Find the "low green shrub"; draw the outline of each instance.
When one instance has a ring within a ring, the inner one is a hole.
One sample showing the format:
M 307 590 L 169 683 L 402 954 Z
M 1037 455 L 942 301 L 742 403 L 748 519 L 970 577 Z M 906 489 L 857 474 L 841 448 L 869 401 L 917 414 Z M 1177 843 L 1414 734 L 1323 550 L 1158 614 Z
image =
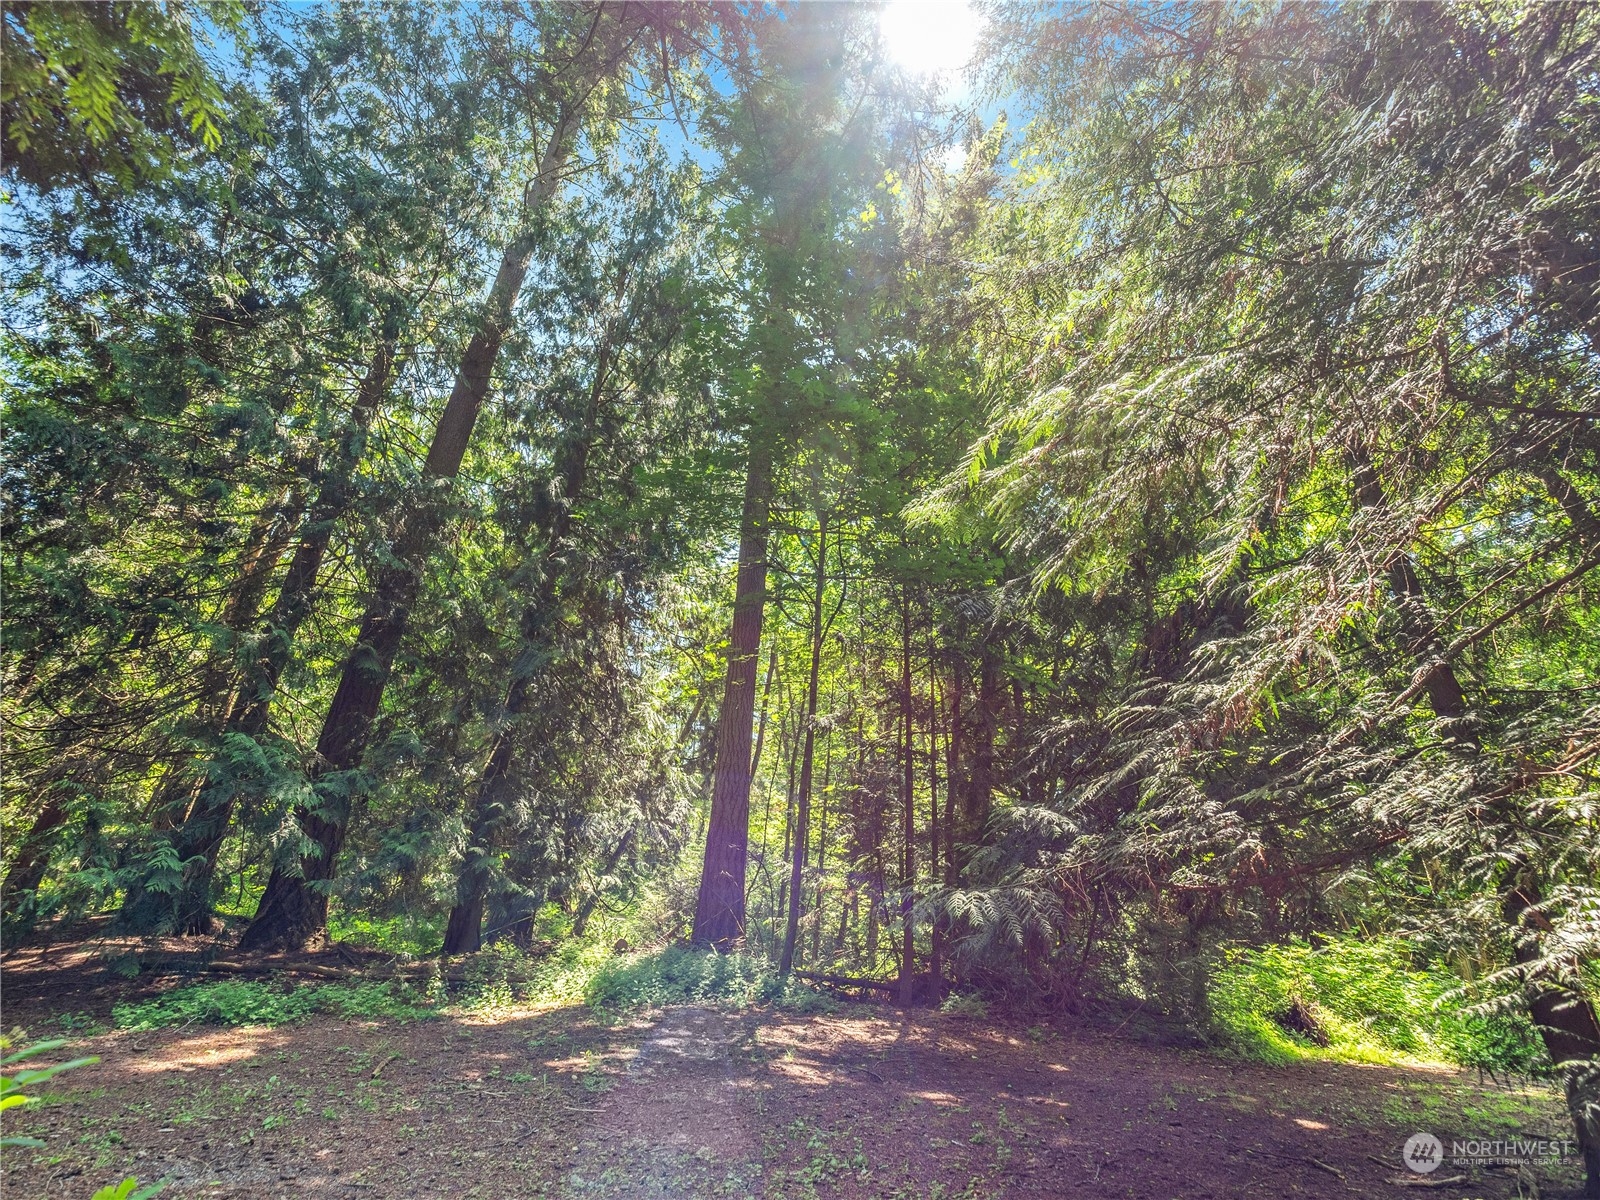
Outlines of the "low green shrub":
M 431 1010 L 408 999 L 386 982 L 302 985 L 288 990 L 266 982 L 247 980 L 225 980 L 179 987 L 146 1001 L 115 1005 L 112 1018 L 118 1027 L 139 1030 L 195 1024 L 220 1025 L 276 1025 L 301 1019 L 316 1013 L 331 1013 L 348 1018 L 390 1018 L 413 1019 L 431 1015 Z
M 442 943 L 445 919 L 441 916 L 425 916 L 401 915 L 383 919 L 372 918 L 356 913 L 334 912 L 329 916 L 328 931 L 332 940 L 388 954 L 416 958 L 437 953 Z
M 1211 972 L 1208 993 L 1212 1031 L 1218 1041 L 1248 1057 L 1278 1063 L 1313 1057 L 1380 1063 L 1411 1059 L 1448 1062 L 1496 1071 L 1532 1072 L 1543 1056 L 1536 1032 L 1524 1017 L 1470 1013 L 1460 994 L 1461 981 L 1444 969 L 1418 969 L 1405 945 L 1396 939 L 1329 938 L 1315 949 L 1304 941 L 1228 951 Z M 1325 1047 L 1312 1037 L 1286 1028 L 1282 1018 L 1289 1012 L 1313 1015 L 1328 1039 Z
M 674 946 L 654 953 L 612 957 L 599 965 L 584 990 L 583 999 L 597 1011 L 687 1003 L 712 1003 L 738 1009 L 765 1002 L 799 1012 L 830 1011 L 833 1002 L 794 980 L 782 980 L 764 959 L 737 952 L 724 954 Z
M 943 1014 L 984 1019 L 988 1014 L 988 1002 L 976 993 L 952 993 L 940 1003 L 940 1010 Z
M 278 1025 L 325 1012 L 349 1018 L 415 1019 L 434 1015 L 447 1002 L 468 1010 L 490 1010 L 525 1004 L 548 1005 L 586 1004 L 599 1013 L 680 1003 L 711 1003 L 740 1009 L 761 1002 L 804 1014 L 834 1010 L 832 1000 L 793 980 L 781 981 L 764 960 L 740 953 L 724 955 L 675 947 L 652 953 L 619 955 L 598 941 L 564 942 L 543 956 L 530 956 L 503 942 L 454 961 L 450 974 L 458 982 L 447 991 L 441 971 L 405 987 L 389 983 L 287 985 L 251 980 L 227 980 L 182 986 L 145 1001 L 115 1005 L 112 1019 L 118 1028 L 140 1030 L 189 1025 Z

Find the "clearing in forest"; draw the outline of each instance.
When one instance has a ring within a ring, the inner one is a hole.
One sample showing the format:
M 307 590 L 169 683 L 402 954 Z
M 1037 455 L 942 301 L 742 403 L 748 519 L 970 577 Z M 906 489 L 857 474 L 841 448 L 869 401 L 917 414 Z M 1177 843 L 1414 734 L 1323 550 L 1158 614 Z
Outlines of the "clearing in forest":
M 55 1080 L 52 1102 L 27 1114 L 14 1128 L 45 1140 L 45 1149 L 9 1153 L 4 1177 L 7 1196 L 81 1198 L 126 1175 L 170 1180 L 167 1196 L 514 1197 L 946 1197 L 1336 1197 L 1407 1196 L 1421 1179 L 1402 1168 L 1400 1147 L 1417 1129 L 1494 1135 L 1560 1132 L 1563 1112 L 1547 1090 L 1498 1086 L 1462 1072 L 1310 1063 L 1277 1068 L 1226 1060 L 1205 1050 L 1149 1043 L 1112 1029 L 1015 1024 L 847 1003 L 824 1015 L 683 1005 L 609 1017 L 586 1008 L 456 1010 L 422 1021 L 315 1018 L 278 1026 L 87 1032 L 72 1048 L 103 1060 Z M 96 1020 L 130 984 L 62 991 L 60 970 L 7 970 L 8 1018 L 36 1036 Z M 1441 1172 L 1427 1195 L 1454 1198 L 1571 1193 L 1576 1176 Z M 94 1010 L 65 1017 L 60 1000 Z

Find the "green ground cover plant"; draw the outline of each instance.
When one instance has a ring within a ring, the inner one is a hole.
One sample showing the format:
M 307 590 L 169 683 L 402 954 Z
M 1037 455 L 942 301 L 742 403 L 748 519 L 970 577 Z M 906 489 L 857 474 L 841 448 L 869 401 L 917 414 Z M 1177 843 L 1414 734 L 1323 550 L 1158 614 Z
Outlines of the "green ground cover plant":
M 410 998 L 390 983 L 334 984 L 304 984 L 290 988 L 273 982 L 250 980 L 224 980 L 178 987 L 151 999 L 113 1006 L 113 1021 L 118 1028 L 144 1030 L 187 1025 L 275 1025 L 302 1019 L 317 1013 L 329 1013 L 348 1018 L 385 1018 L 416 1019 L 432 1015 L 433 1009 Z
M 1544 1065 L 1536 1031 L 1521 1014 L 1486 1014 L 1476 1011 L 1459 978 L 1439 967 L 1417 967 L 1407 947 L 1395 938 L 1334 937 L 1314 946 L 1302 939 L 1256 948 L 1239 948 L 1226 952 L 1211 973 L 1209 996 L 1213 1033 L 1223 1045 L 1248 1057 L 1276 1064 L 1317 1057 L 1354 1062 L 1394 1063 L 1408 1060 L 1451 1063 L 1499 1072 L 1532 1073 Z M 1314 1018 L 1328 1042 L 1324 1046 L 1285 1018 L 1297 1004 Z

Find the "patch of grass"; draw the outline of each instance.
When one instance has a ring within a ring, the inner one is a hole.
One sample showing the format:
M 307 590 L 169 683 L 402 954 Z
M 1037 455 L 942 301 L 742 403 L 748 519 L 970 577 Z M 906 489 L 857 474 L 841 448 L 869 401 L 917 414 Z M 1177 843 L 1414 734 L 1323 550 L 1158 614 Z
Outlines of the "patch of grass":
M 195 1024 L 216 1025 L 275 1025 L 302 1019 L 316 1013 L 331 1013 L 348 1018 L 386 1018 L 415 1019 L 433 1015 L 431 1010 L 414 1004 L 397 993 L 389 983 L 303 985 L 287 990 L 262 981 L 225 980 L 177 988 L 147 1001 L 113 1006 L 113 1022 L 120 1028 L 142 1030 Z
M 1458 993 L 1460 981 L 1446 971 L 1417 969 L 1405 945 L 1394 939 L 1364 939 L 1334 938 L 1315 948 L 1298 939 L 1288 944 L 1230 951 L 1211 974 L 1209 997 L 1213 1031 L 1220 1042 L 1245 1056 L 1274 1064 L 1312 1058 L 1383 1064 L 1417 1061 L 1447 1062 L 1489 1070 L 1528 1073 L 1538 1069 L 1543 1054 L 1535 1032 L 1525 1018 L 1513 1015 L 1485 1016 L 1467 1011 Z M 1283 1027 L 1274 1017 L 1297 1003 L 1315 1017 L 1328 1038 L 1326 1047 Z

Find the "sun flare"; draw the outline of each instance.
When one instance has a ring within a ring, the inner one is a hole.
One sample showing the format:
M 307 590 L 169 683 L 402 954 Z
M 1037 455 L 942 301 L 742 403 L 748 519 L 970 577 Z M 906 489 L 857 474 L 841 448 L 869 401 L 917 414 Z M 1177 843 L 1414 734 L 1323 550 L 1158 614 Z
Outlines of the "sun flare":
M 969 4 L 958 0 L 892 0 L 881 13 L 880 28 L 891 57 L 907 70 L 919 75 L 953 77 L 969 64 L 975 53 L 982 20 Z

